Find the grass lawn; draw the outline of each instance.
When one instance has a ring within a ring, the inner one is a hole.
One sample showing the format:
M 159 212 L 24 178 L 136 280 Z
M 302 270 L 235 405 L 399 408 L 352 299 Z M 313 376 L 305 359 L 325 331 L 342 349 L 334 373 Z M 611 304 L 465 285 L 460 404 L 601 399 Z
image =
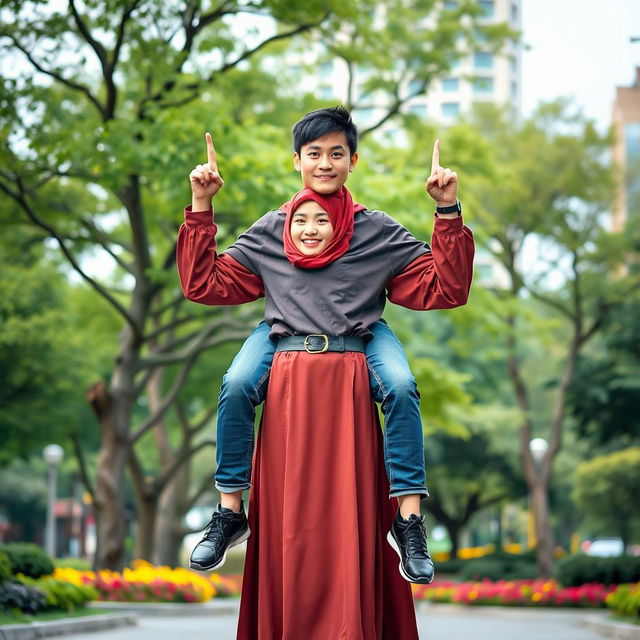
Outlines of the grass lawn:
M 35 615 L 29 615 L 21 613 L 11 614 L 7 612 L 0 612 L 0 625 L 17 624 L 24 624 L 34 622 L 50 621 L 55 620 L 88 616 L 103 614 L 113 612 L 105 610 L 85 608 L 69 612 L 61 611 L 53 611 L 45 612 Z

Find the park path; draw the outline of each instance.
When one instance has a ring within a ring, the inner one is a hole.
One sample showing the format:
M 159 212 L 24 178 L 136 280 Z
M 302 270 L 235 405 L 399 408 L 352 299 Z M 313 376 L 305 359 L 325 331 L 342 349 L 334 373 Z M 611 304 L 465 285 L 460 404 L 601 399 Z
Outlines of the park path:
M 479 608 L 466 608 L 443 605 L 422 604 L 418 605 L 418 621 L 421 640 L 603 640 L 601 636 L 580 624 L 586 616 L 595 614 L 583 611 L 515 609 L 493 607 Z M 198 616 L 140 616 L 138 626 L 101 632 L 72 635 L 73 640 L 235 640 L 237 614 L 222 614 Z

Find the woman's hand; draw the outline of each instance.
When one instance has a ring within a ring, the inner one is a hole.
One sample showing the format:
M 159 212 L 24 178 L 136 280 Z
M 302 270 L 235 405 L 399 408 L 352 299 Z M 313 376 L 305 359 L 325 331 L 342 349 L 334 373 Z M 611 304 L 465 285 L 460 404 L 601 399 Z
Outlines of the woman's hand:
M 208 132 L 205 135 L 207 149 L 208 163 L 201 165 L 197 165 L 191 172 L 189 176 L 192 192 L 192 211 L 205 211 L 210 209 L 212 199 L 215 195 L 222 187 L 224 183 L 218 171 L 215 151 L 211 136 Z
M 439 155 L 440 147 L 440 141 L 436 140 L 434 144 L 431 173 L 426 182 L 426 191 L 436 202 L 440 207 L 455 205 L 457 198 L 457 191 L 458 183 L 457 174 L 448 168 L 441 168 Z

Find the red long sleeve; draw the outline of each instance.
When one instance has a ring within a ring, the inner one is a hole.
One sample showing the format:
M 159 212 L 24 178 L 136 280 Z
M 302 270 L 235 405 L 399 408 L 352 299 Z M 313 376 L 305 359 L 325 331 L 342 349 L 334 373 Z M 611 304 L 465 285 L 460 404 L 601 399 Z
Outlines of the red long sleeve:
M 448 219 L 436 217 L 431 247 L 432 252 L 416 259 L 387 283 L 387 297 L 391 302 L 414 310 L 445 309 L 464 305 L 467 300 L 471 284 L 473 271 L 473 259 L 475 250 L 472 231 L 462 223 L 462 217 Z
M 176 260 L 181 284 L 184 295 L 188 300 L 209 305 L 234 305 L 253 301 L 264 296 L 264 286 L 261 278 L 242 265 L 232 257 L 224 253 L 218 255 L 216 251 L 216 237 L 217 228 L 213 221 L 213 214 L 211 210 L 204 212 L 192 212 L 190 206 L 185 209 L 185 222 L 180 228 L 177 241 Z

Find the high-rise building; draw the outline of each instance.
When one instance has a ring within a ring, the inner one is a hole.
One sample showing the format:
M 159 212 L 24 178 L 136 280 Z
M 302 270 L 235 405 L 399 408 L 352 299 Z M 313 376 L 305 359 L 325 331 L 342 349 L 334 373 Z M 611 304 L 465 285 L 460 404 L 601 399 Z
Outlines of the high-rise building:
M 613 209 L 612 222 L 613 232 L 622 230 L 630 216 L 640 216 L 640 67 L 636 67 L 636 75 L 634 84 L 628 87 L 617 87 L 612 116 L 615 138 L 613 149 L 613 157 L 618 169 L 616 173 L 619 177 Z
M 508 43 L 500 54 L 490 52 L 483 46 L 484 38 L 480 31 L 476 36 L 476 47 L 461 58 L 447 76 L 435 82 L 425 95 L 418 95 L 412 98 L 407 105 L 407 111 L 445 123 L 452 122 L 461 114 L 469 113 L 475 104 L 488 102 L 501 105 L 509 105 L 517 118 L 520 114 L 521 90 L 521 47 L 519 43 Z M 521 30 L 521 0 L 477 0 L 484 14 L 480 21 L 485 24 L 506 23 L 514 30 Z M 445 1 L 442 6 L 444 10 L 456 7 L 456 1 Z

